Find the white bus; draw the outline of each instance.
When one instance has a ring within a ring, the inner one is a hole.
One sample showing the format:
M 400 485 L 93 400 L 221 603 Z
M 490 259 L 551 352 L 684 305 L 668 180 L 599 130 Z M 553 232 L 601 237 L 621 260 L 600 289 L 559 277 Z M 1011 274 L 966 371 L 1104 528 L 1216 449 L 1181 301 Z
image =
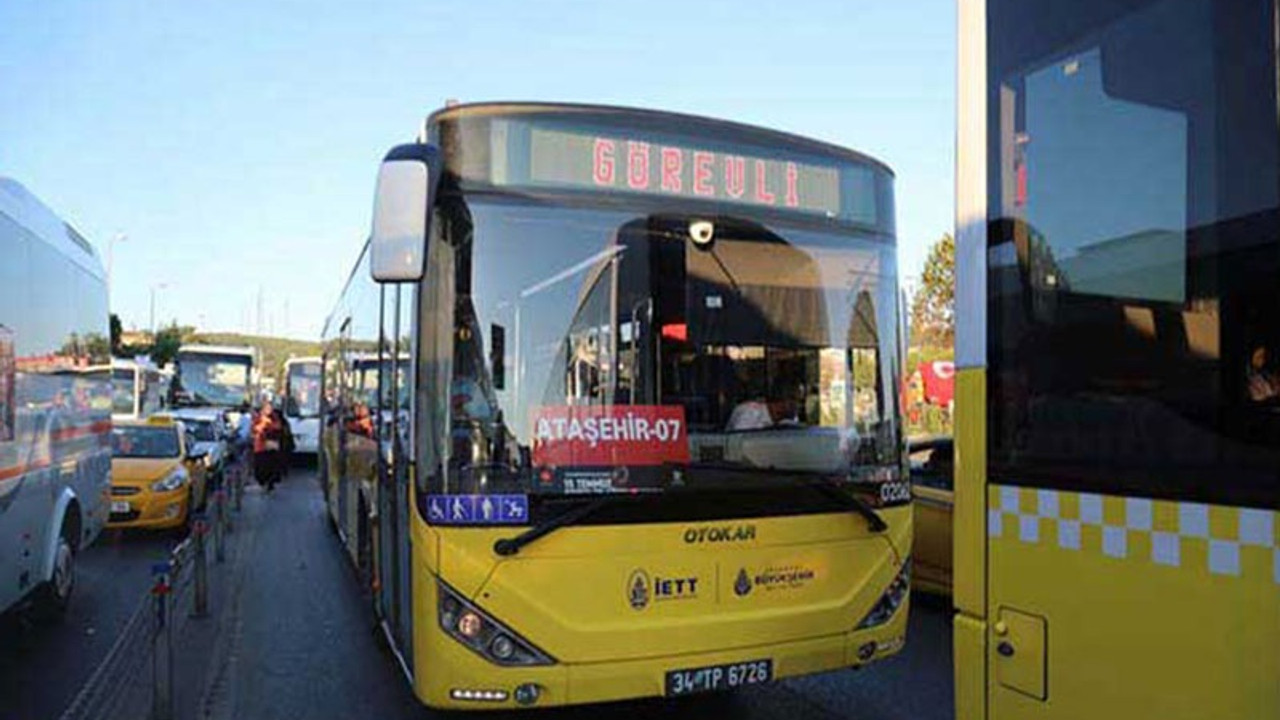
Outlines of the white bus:
M 129 418 L 144 419 L 163 408 L 166 386 L 161 371 L 145 357 L 133 360 L 121 359 L 113 359 L 111 363 L 112 395 L 112 419 L 125 419 Z
M 294 453 L 314 455 L 318 449 L 321 380 L 321 359 L 317 357 L 291 358 L 285 362 L 283 372 L 284 413 L 295 441 Z
M 173 396 L 175 404 L 236 408 L 244 407 L 252 401 L 253 382 L 257 353 L 253 347 L 202 345 L 183 345 L 177 353 L 175 385 Z
M 0 479 L 0 612 L 30 599 L 43 611 L 55 615 L 65 610 L 74 586 L 74 555 L 94 540 L 107 519 L 106 501 L 110 483 L 111 388 L 109 366 L 108 296 L 102 267 L 90 245 L 17 182 L 0 176 Z

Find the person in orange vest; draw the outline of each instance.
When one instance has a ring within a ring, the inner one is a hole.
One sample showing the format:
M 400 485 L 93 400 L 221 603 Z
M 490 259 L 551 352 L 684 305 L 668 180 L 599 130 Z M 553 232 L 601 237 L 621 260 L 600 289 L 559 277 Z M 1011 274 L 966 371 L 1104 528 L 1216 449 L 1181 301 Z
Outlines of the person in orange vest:
M 286 442 L 287 426 L 282 414 L 275 408 L 269 399 L 264 399 L 259 410 L 255 415 L 252 426 L 253 452 L 253 463 L 255 479 L 269 494 L 282 478 L 286 456 Z

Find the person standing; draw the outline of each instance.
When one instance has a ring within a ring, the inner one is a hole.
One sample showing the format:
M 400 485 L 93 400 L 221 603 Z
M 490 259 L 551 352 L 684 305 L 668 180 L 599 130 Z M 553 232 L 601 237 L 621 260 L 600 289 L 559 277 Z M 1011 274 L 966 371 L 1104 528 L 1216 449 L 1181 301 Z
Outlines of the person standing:
M 286 429 L 283 415 L 274 408 L 270 400 L 264 399 L 260 408 L 254 418 L 252 427 L 253 445 L 253 463 L 255 479 L 267 492 L 272 492 L 276 484 L 280 481 L 283 469 L 284 446 Z

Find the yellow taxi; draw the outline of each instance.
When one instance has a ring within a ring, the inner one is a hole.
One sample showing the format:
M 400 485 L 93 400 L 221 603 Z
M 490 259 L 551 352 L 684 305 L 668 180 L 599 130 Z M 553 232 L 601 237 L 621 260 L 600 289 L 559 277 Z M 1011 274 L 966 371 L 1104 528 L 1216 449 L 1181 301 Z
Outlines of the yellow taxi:
M 203 459 L 190 456 L 184 430 L 181 423 L 166 417 L 153 417 L 147 420 L 116 420 L 112 433 L 112 471 L 111 504 L 108 527 L 160 529 L 185 527 L 190 520 L 193 509 L 203 504 L 205 497 L 206 474 Z
M 913 499 L 913 522 L 914 526 L 912 584 L 915 589 L 949 596 L 952 584 L 952 546 L 954 443 L 952 437 L 929 437 L 909 440 Z

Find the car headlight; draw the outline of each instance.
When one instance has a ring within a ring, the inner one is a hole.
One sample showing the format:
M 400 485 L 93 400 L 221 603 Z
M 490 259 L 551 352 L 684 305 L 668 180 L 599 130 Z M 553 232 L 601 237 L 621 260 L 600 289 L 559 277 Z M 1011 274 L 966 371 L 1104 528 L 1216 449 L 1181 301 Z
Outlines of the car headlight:
M 174 469 L 162 479 L 152 484 L 152 490 L 158 492 L 169 492 L 180 488 L 187 481 L 188 477 L 187 473 L 184 468 L 179 467 Z
M 467 601 L 443 583 L 439 583 L 439 622 L 442 629 L 451 637 L 491 662 L 506 666 L 552 665 L 556 661 Z
M 891 584 L 864 619 L 857 626 L 858 630 L 868 629 L 882 625 L 889 621 L 907 596 L 910 586 L 910 571 L 911 561 L 909 556 Z

